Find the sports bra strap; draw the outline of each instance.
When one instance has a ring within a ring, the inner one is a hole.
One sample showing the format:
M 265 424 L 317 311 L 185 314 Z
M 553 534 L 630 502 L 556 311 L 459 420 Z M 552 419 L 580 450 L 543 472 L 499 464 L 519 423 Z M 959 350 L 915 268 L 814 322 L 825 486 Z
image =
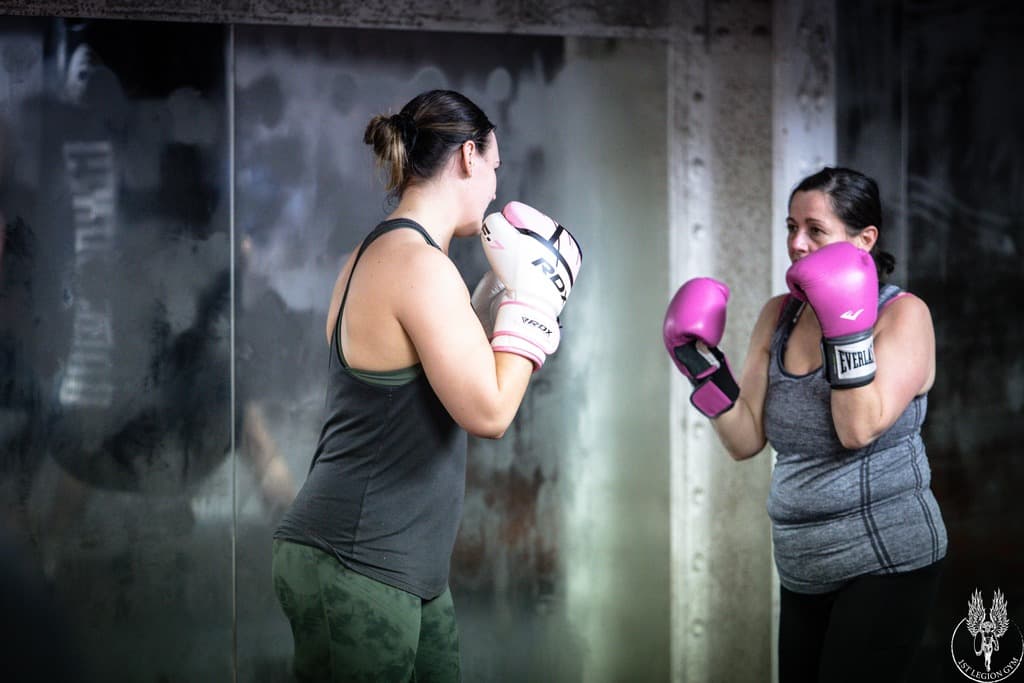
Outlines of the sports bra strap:
M 895 285 L 886 283 L 881 286 L 879 298 L 879 312 L 894 301 L 905 296 L 910 296 L 910 293 Z

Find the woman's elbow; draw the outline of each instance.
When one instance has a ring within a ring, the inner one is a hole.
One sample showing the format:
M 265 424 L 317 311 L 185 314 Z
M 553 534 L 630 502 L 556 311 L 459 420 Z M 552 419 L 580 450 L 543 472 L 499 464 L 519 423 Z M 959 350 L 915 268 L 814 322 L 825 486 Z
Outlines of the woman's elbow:
M 742 461 L 748 459 L 754 455 L 753 453 L 748 453 L 744 451 L 728 450 L 728 454 L 732 460 L 737 462 Z
M 716 423 L 716 430 L 721 442 L 731 459 L 738 462 L 749 459 L 759 454 L 767 444 L 767 440 L 760 429 L 755 426 L 753 430 L 745 429 L 737 429 L 735 425 L 730 429 L 726 429 L 724 425 Z
M 867 447 L 877 439 L 878 435 L 869 430 L 861 428 L 848 428 L 850 429 L 837 430 L 837 435 L 841 444 L 845 449 L 852 450 L 859 450 Z
M 504 435 L 511 423 L 511 419 L 498 412 L 489 414 L 485 413 L 478 413 L 459 421 L 461 427 L 469 434 L 475 437 L 494 440 L 499 439 Z
M 743 448 L 739 447 L 727 447 L 726 449 L 731 459 L 738 462 L 749 459 L 757 455 L 763 450 L 764 444 L 756 448 L 752 447 Z

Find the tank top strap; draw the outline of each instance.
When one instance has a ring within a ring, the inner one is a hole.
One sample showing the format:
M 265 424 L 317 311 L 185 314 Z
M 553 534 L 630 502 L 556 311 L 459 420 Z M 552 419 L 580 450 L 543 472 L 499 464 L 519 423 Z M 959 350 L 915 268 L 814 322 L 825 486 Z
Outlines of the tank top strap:
M 382 235 L 395 229 L 404 228 L 414 229 L 422 235 L 427 243 L 440 250 L 440 247 L 420 224 L 410 219 L 398 218 L 381 222 L 373 229 L 363 241 L 357 253 L 347 280 L 335 324 L 334 334 L 337 335 L 339 329 L 351 282 L 356 267 L 363 254 L 370 244 Z
M 804 307 L 805 303 L 791 294 L 787 294 L 780 306 L 779 311 L 779 315 L 776 322 L 777 327 L 784 324 L 791 326 L 795 323 Z
M 406 228 L 413 229 L 420 233 L 428 244 L 440 250 L 439 246 L 420 224 L 410 219 L 398 218 L 381 222 L 369 233 L 360 246 L 352 265 L 339 307 L 331 339 L 329 361 L 329 368 L 336 354 L 337 359 L 341 366 L 355 372 L 368 381 L 380 382 L 386 384 L 403 383 L 417 374 L 414 370 L 417 366 L 396 371 L 379 373 L 373 372 L 352 370 L 345 359 L 340 336 L 340 328 L 343 314 L 353 274 L 357 265 L 363 254 L 370 244 L 383 234 L 399 228 Z
M 773 355 L 780 353 L 788 341 L 790 335 L 805 307 L 805 302 L 788 293 L 779 306 L 779 312 L 770 343 L 770 348 Z

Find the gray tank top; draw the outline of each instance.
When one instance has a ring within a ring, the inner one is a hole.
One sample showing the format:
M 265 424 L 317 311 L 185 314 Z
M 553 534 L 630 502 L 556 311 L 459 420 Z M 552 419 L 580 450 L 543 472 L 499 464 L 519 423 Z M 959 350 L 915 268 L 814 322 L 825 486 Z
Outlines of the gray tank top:
M 767 506 L 772 525 L 775 559 L 782 586 L 799 593 L 821 593 L 835 590 L 858 575 L 906 572 L 932 564 L 946 555 L 947 537 L 941 514 L 930 487 L 930 469 L 920 432 L 927 410 L 926 394 L 915 398 L 891 428 L 863 450 L 847 450 L 840 443 L 833 424 L 830 403 L 831 388 L 821 367 L 807 375 L 792 375 L 783 368 L 784 350 L 801 310 L 799 303 L 789 298 L 771 341 L 764 423 L 767 439 L 777 454 Z M 898 287 L 886 284 L 880 291 L 879 310 L 901 291 Z
M 464 498 L 467 437 L 438 399 L 421 368 L 414 372 L 377 373 L 406 377 L 405 381 L 368 381 L 368 376 L 345 365 L 338 339 L 340 322 L 348 292 L 347 283 L 330 347 L 325 421 L 306 481 L 277 528 L 273 537 L 316 547 L 332 555 L 351 570 L 426 599 L 434 598 L 447 588 L 451 555 L 459 526 Z M 402 219 L 383 222 L 366 238 L 353 266 L 353 273 L 364 248 L 382 233 L 398 228 L 416 228 L 432 246 L 438 246 L 418 224 Z

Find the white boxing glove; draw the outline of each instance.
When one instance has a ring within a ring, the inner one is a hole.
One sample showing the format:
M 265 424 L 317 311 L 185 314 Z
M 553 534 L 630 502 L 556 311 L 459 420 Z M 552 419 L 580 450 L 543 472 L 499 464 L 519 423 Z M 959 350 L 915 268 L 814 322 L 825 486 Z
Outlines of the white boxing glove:
M 489 341 L 493 336 L 494 324 L 501 303 L 506 297 L 506 287 L 497 277 L 491 269 L 480 279 L 471 296 L 471 305 L 481 324 Z
M 486 256 L 496 277 L 507 288 L 498 305 L 491 341 L 493 350 L 518 354 L 532 360 L 535 370 L 542 366 L 547 357 L 557 349 L 560 339 L 558 317 L 574 284 L 582 262 L 582 251 L 577 241 L 564 227 L 537 210 L 520 202 L 508 202 L 500 213 L 493 213 L 485 218 L 481 236 Z

